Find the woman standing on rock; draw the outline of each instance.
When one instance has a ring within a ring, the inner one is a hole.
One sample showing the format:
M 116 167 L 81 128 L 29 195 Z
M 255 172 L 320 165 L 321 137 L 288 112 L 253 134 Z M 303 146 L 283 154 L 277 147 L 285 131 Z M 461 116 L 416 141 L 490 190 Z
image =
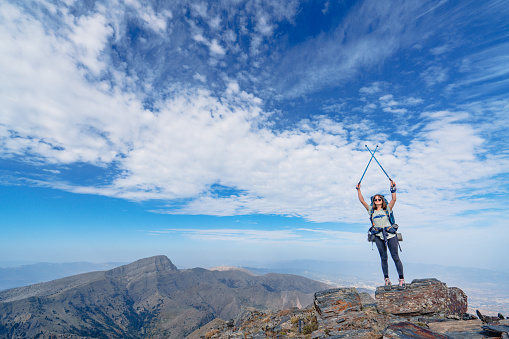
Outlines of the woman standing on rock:
M 391 180 L 391 200 L 388 204 L 383 195 L 379 194 L 374 195 L 371 199 L 371 206 L 363 198 L 360 188 L 360 182 L 356 187 L 358 194 L 359 201 L 367 210 L 372 222 L 371 233 L 375 235 L 375 240 L 381 259 L 381 263 L 385 281 L 385 290 L 391 290 L 391 283 L 388 272 L 388 258 L 387 247 L 388 247 L 399 275 L 399 280 L 398 289 L 403 289 L 406 287 L 404 278 L 403 265 L 399 257 L 398 250 L 398 240 L 396 231 L 392 226 L 388 216 L 392 213 L 393 207 L 396 201 L 396 186 L 395 182 Z

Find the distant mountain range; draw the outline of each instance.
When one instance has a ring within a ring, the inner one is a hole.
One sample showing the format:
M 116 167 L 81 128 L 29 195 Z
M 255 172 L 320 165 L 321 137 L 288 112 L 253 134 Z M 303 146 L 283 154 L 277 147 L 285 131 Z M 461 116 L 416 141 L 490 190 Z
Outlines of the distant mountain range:
M 183 338 L 194 330 L 216 318 L 226 319 L 235 318 L 245 306 L 275 310 L 295 307 L 305 307 L 312 303 L 314 293 L 332 286 L 295 275 L 271 273 L 259 276 L 234 268 L 210 270 L 199 268 L 179 270 L 166 256 L 155 256 L 109 270 L 81 274 L 44 283 L 11 289 L 0 292 L 0 338 L 34 338 L 38 337 L 71 338 Z
M 43 263 L 19 265 L 14 267 L 0 267 L 0 291 L 12 288 L 26 286 L 49 281 L 73 275 L 95 271 L 100 271 L 107 270 L 126 264 L 125 262 L 119 263 L 100 263 L 100 264 L 84 262 L 74 262 L 72 263 Z
M 405 271 L 408 282 L 416 278 L 435 277 L 451 286 L 460 287 L 468 296 L 469 312 L 474 313 L 477 308 L 485 313 L 495 315 L 499 312 L 509 315 L 509 273 L 474 268 L 405 263 Z M 244 267 L 249 274 L 263 275 L 269 273 L 276 273 L 300 275 L 312 279 L 332 284 L 339 287 L 354 286 L 361 290 L 363 288 L 373 293 L 376 286 L 381 285 L 381 271 L 378 260 L 370 262 L 351 262 L 308 260 L 293 260 L 295 261 L 276 262 L 265 268 Z M 44 282 L 91 271 L 106 271 L 125 263 L 113 263 L 97 264 L 81 262 L 79 263 L 44 263 L 5 268 L 0 268 L 0 291 L 5 289 L 24 286 Z M 238 267 L 220 267 L 213 269 L 222 270 L 232 269 L 242 270 Z M 389 269 L 394 272 L 392 265 Z

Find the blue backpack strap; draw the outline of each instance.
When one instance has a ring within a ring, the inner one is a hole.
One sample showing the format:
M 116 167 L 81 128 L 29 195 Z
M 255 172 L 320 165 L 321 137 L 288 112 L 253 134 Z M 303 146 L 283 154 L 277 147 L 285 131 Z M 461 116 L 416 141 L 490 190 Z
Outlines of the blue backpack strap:
M 392 210 L 389 212 L 389 208 L 385 210 L 385 212 L 390 223 L 391 223 L 391 228 L 395 223 L 395 221 Z M 393 228 L 394 232 L 397 238 L 397 228 Z M 402 249 L 400 244 L 398 240 L 398 246 L 401 252 L 402 252 Z
M 385 202 L 387 207 L 387 209 L 384 209 L 384 210 L 391 225 L 391 226 L 394 225 L 395 222 L 394 217 L 391 209 L 389 212 L 389 203 L 385 197 L 382 198 L 386 201 Z

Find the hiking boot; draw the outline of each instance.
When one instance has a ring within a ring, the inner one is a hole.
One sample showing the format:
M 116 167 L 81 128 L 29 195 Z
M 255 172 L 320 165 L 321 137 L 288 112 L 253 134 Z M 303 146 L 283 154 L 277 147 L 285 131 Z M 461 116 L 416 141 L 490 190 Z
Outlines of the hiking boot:
M 389 278 L 385 278 L 385 283 L 384 290 L 389 291 L 392 289 L 391 282 Z
M 399 289 L 397 290 L 404 290 L 406 288 L 406 284 L 404 279 L 399 279 L 399 284 L 397 288 Z

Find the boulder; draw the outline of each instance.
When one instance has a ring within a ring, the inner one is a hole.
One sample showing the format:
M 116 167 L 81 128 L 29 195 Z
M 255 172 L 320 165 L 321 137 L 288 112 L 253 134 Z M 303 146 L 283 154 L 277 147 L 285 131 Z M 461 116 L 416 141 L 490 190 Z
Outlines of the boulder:
M 493 337 L 497 338 L 504 337 L 504 333 L 506 336 L 509 329 L 509 320 L 502 320 L 501 323 L 489 324 L 483 324 L 481 320 L 477 319 L 475 320 L 471 320 L 447 321 L 427 324 L 432 331 L 443 334 L 455 339 L 467 339 L 488 338 Z
M 381 314 L 374 309 L 367 309 L 363 310 L 362 299 L 360 295 L 355 288 L 338 288 L 315 293 L 315 300 L 314 307 L 319 315 L 318 322 L 320 328 L 327 328 L 332 336 L 347 335 L 355 336 L 354 332 L 344 332 L 347 331 L 362 331 L 367 332 L 375 330 L 382 330 L 389 321 L 387 315 Z M 368 305 L 371 301 L 364 296 Z
M 315 293 L 314 305 L 316 310 L 322 318 L 325 318 L 333 316 L 337 316 L 349 311 L 360 311 L 362 307 L 361 299 L 359 294 L 355 288 L 336 288 Z
M 427 315 L 437 314 L 442 315 L 462 315 L 466 312 L 468 307 L 466 294 L 460 289 L 454 287 L 450 288 L 445 284 L 436 279 L 414 279 L 411 284 L 407 284 L 406 289 L 400 290 L 395 287 L 388 291 L 385 290 L 383 286 L 377 288 L 375 294 L 377 309 L 382 312 L 400 316 Z

